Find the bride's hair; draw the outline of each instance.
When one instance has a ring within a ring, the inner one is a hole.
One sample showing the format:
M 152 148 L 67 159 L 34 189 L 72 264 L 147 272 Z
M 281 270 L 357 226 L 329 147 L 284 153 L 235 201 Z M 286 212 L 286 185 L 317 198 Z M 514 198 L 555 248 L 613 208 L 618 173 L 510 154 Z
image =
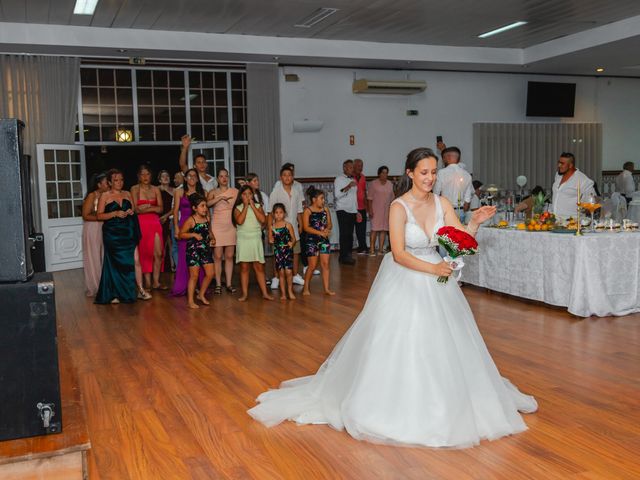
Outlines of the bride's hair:
M 404 172 L 397 185 L 395 191 L 395 196 L 398 197 L 412 189 L 412 179 L 408 176 L 407 171 L 413 171 L 421 160 L 425 158 L 434 158 L 437 162 L 438 156 L 429 148 L 421 147 L 415 149 L 408 153 L 405 164 Z

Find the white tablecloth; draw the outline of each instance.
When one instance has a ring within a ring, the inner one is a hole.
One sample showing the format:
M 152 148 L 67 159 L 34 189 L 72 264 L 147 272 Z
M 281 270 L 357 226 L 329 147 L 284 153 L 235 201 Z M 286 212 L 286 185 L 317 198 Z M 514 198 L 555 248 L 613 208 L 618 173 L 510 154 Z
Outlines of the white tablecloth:
M 479 253 L 474 256 L 466 257 L 462 278 L 463 282 L 520 297 L 539 301 L 552 305 L 567 307 L 570 313 L 581 317 L 595 316 L 625 315 L 640 311 L 640 233 L 586 233 L 581 238 L 574 235 L 545 232 L 535 232 L 481 228 L 478 233 Z

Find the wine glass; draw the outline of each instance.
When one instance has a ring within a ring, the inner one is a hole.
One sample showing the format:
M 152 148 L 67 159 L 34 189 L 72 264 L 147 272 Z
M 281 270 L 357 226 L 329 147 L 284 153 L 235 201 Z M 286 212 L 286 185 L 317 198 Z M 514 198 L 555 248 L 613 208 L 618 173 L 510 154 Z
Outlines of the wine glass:
M 588 195 L 586 202 L 581 202 L 580 206 L 589 212 L 591 217 L 591 231 L 595 233 L 596 229 L 594 218 L 595 211 L 601 208 L 598 197 L 593 192 Z

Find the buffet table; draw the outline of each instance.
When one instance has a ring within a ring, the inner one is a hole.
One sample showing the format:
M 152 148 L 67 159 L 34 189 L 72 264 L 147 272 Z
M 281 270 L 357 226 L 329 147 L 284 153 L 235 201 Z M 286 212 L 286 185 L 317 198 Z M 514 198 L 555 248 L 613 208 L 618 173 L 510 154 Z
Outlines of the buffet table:
M 581 238 L 574 235 L 548 232 L 531 232 L 507 229 L 481 228 L 476 237 L 479 244 L 479 254 L 465 258 L 465 267 L 460 281 L 492 290 L 553 305 L 566 307 L 570 313 L 581 317 L 623 315 L 640 312 L 640 232 L 609 232 L 585 233 Z

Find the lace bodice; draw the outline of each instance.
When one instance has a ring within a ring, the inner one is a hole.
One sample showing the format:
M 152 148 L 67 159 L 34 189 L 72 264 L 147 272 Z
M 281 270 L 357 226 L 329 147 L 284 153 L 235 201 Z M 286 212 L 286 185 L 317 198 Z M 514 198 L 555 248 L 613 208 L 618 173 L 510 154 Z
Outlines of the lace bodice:
M 428 236 L 423 227 L 418 224 L 411 210 L 406 202 L 403 199 L 399 198 L 392 203 L 399 202 L 404 208 L 407 215 L 407 221 L 405 225 L 405 249 L 413 254 L 428 254 L 434 252 L 438 244 L 437 240 Z M 444 224 L 444 216 L 439 197 L 438 195 L 434 195 L 436 211 L 436 221 L 434 225 L 432 233 L 435 238 L 435 234 Z

